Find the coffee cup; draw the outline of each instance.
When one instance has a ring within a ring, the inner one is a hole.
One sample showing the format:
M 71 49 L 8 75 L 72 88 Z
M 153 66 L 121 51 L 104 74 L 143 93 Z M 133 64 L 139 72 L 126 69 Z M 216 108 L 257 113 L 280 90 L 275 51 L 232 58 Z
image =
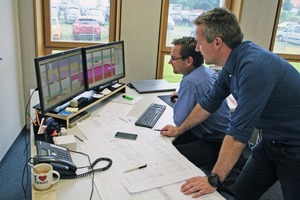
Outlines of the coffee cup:
M 32 180 L 34 187 L 38 190 L 45 190 L 49 189 L 52 185 L 58 182 L 60 178 L 60 174 L 56 171 L 52 169 L 54 168 L 49 164 L 45 163 L 39 163 L 41 164 L 34 165 L 32 168 Z M 54 173 L 57 177 L 54 179 L 53 177 Z

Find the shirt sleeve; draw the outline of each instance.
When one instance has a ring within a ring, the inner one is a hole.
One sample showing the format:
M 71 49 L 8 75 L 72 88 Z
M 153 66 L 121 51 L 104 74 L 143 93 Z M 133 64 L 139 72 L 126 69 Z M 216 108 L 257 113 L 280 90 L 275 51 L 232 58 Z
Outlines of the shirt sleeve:
M 230 90 L 228 84 L 228 76 L 227 74 L 223 69 L 220 74 L 219 77 L 214 84 L 214 85 L 210 91 L 204 96 L 200 99 L 199 104 L 207 111 L 211 113 L 213 113 L 217 111 L 222 104 L 224 100 L 228 96 L 230 95 Z
M 195 88 L 193 87 L 191 87 L 181 86 L 178 92 L 178 99 L 174 105 L 174 109 L 173 107 L 174 113 L 173 117 L 174 123 L 178 126 L 180 126 L 184 121 L 195 106 L 197 102 L 197 98 L 196 95 L 197 93 Z

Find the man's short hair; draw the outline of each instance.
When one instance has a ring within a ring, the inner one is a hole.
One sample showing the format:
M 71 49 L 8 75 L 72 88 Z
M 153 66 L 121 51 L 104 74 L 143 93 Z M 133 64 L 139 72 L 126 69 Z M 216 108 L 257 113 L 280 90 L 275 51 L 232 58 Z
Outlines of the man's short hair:
M 198 52 L 195 50 L 197 43 L 194 37 L 185 37 L 184 35 L 184 37 L 176 39 L 175 38 L 172 42 L 173 45 L 180 45 L 181 47 L 180 54 L 183 59 L 185 59 L 189 57 L 190 55 L 193 59 L 193 64 L 195 68 L 196 68 L 203 64 L 204 60 L 202 54 L 199 52 Z
M 202 25 L 204 26 L 204 30 L 202 34 L 205 39 L 210 43 L 218 37 L 220 37 L 226 45 L 232 49 L 239 45 L 243 40 L 243 34 L 240 27 L 237 19 L 235 15 L 228 10 L 224 8 L 215 8 L 213 9 L 208 11 L 198 16 L 193 22 L 196 25 Z

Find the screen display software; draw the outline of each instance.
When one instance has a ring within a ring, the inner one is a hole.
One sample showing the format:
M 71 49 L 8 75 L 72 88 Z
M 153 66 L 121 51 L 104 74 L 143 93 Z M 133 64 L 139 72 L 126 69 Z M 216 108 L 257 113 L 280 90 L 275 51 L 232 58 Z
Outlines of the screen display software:
M 124 41 L 119 41 L 117 42 L 103 44 L 95 46 L 83 48 L 84 54 L 86 58 L 87 90 L 95 89 L 96 90 L 100 90 L 101 88 L 111 84 L 112 82 L 124 77 L 125 77 L 124 54 Z
M 74 97 L 84 92 L 85 90 L 84 70 L 83 63 L 82 48 L 71 50 L 42 57 L 35 58 L 35 63 L 40 100 L 41 111 L 44 113 L 50 111 L 59 106 L 67 102 Z

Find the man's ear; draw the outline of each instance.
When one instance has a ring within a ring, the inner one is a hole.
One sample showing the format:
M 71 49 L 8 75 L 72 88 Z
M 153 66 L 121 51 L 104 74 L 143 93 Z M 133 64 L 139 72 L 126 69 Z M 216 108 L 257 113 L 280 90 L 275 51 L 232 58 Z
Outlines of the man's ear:
M 218 37 L 214 40 L 216 40 L 216 46 L 218 46 L 223 42 L 221 38 L 219 37 Z
M 189 65 L 193 65 L 193 58 L 194 57 L 190 56 L 187 58 L 188 62 Z

